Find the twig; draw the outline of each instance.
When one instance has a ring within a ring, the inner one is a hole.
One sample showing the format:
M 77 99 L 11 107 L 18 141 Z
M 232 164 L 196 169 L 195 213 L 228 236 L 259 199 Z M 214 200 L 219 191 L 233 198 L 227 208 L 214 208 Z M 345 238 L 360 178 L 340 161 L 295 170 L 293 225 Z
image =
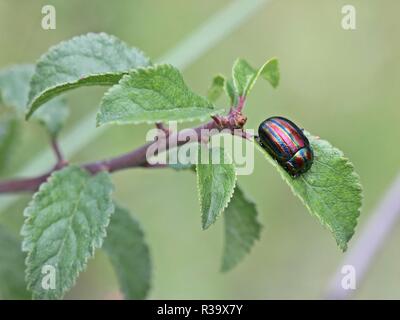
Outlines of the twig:
M 246 100 L 245 97 L 241 96 L 238 99 L 237 108 L 236 106 L 236 111 L 241 112 L 242 112 L 243 109 L 245 105 Z
M 51 145 L 57 160 L 57 164 L 61 164 L 64 160 L 63 156 L 59 147 L 57 139 L 54 136 L 51 140 Z
M 349 265 L 353 266 L 356 273 L 356 285 L 358 289 L 364 279 L 369 268 L 377 254 L 382 248 L 384 244 L 400 217 L 400 173 L 389 188 L 378 206 L 367 222 L 355 243 L 348 252 L 331 281 L 326 294 L 326 298 L 331 299 L 346 299 L 352 296 L 356 291 L 350 289 L 346 290 L 341 286 L 341 282 L 344 276 L 341 271 L 343 265 Z
M 25 191 L 28 192 L 32 192 L 36 191 L 41 184 L 46 181 L 51 172 L 49 172 L 42 175 L 36 177 L 24 179 L 17 179 L 6 181 L 0 182 L 0 193 L 12 193 Z
M 167 137 L 169 136 L 171 132 L 169 128 L 167 127 L 162 123 L 161 122 L 157 122 L 156 124 L 156 128 L 163 131 Z
M 175 133 L 171 133 L 169 138 L 161 143 L 157 141 L 148 143 L 128 153 L 109 159 L 88 163 L 80 166 L 93 174 L 103 171 L 113 172 L 129 168 L 141 167 L 146 168 L 162 168 L 167 167 L 164 165 L 153 165 L 148 163 L 146 155 L 149 147 L 156 144 L 158 152 L 162 152 L 175 147 L 180 146 L 196 139 L 201 143 L 202 133 L 203 130 L 210 130 L 211 134 L 215 133 L 212 129 L 216 129 L 216 132 L 226 129 L 232 130 L 238 127 L 243 127 L 246 121 L 246 117 L 233 109 L 227 116 L 219 116 L 222 120 L 223 126 L 213 120 L 197 127 L 183 130 Z M 58 170 L 66 165 L 65 161 L 62 157 L 57 144 L 52 144 L 59 161 L 56 166 L 46 173 L 36 177 L 24 179 L 16 179 L 0 182 L 0 193 L 31 192 L 36 190 L 54 171 Z M 180 137 L 186 137 L 186 140 L 181 140 Z

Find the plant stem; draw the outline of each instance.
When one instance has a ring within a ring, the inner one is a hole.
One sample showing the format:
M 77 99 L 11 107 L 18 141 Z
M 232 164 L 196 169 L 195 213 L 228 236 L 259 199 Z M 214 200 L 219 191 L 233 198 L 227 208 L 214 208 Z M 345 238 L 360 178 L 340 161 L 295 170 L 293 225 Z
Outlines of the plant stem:
M 169 138 L 161 143 L 159 141 L 149 142 L 130 152 L 113 158 L 84 164 L 80 166 L 91 173 L 95 174 L 101 171 L 113 172 L 129 168 L 143 167 L 144 168 L 163 168 L 168 165 L 155 165 L 148 163 L 146 155 L 149 147 L 157 147 L 158 152 L 166 151 L 172 148 L 186 144 L 186 143 L 196 141 L 201 142 L 202 131 L 216 129 L 216 132 L 210 131 L 211 135 L 226 129 L 231 130 L 233 135 L 233 129 L 242 128 L 247 119 L 239 112 L 233 110 L 226 116 L 220 116 L 220 123 L 213 120 L 194 128 L 185 129 L 175 133 L 170 133 Z M 33 192 L 37 190 L 42 183 L 46 181 L 49 176 L 54 172 L 64 167 L 67 163 L 63 158 L 56 140 L 52 140 L 52 146 L 57 158 L 57 162 L 56 166 L 46 173 L 36 177 L 23 179 L 14 179 L 6 181 L 0 181 L 0 193 Z M 182 137 L 186 138 L 184 141 Z
M 59 147 L 57 139 L 54 137 L 52 138 L 51 139 L 51 145 L 57 160 L 57 164 L 61 164 L 64 160 L 63 156 Z

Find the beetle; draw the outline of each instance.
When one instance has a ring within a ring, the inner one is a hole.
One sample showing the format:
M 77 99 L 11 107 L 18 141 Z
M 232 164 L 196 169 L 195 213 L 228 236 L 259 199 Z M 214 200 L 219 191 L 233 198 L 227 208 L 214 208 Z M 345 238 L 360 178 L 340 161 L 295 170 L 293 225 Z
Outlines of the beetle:
M 311 167 L 314 159 L 314 155 L 308 139 L 300 128 L 291 121 L 283 117 L 275 116 L 262 121 L 258 129 L 258 136 L 257 140 L 261 147 L 265 150 L 293 177 L 297 177 L 301 174 L 307 172 Z

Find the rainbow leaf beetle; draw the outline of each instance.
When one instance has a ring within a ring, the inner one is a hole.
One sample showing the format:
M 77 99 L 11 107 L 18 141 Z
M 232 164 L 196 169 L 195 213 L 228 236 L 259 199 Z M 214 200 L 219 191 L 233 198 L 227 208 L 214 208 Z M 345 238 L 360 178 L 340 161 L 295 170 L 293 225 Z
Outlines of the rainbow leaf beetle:
M 274 116 L 263 121 L 258 128 L 258 136 L 257 140 L 264 150 L 268 152 L 292 177 L 296 177 L 308 171 L 311 167 L 313 163 L 314 157 L 313 151 L 307 138 L 301 129 L 291 121 L 283 117 Z

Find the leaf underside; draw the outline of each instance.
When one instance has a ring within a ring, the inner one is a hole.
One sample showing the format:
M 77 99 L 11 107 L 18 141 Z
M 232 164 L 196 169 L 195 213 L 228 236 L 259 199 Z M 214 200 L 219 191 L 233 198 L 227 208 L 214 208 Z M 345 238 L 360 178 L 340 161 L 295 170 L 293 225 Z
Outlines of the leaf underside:
M 121 289 L 124 295 L 125 299 L 144 299 L 147 295 L 150 288 L 151 274 L 151 262 L 149 249 L 145 241 L 143 232 L 138 221 L 131 216 L 128 210 L 115 206 L 115 212 L 111 218 L 110 224 L 107 230 L 107 235 L 103 247 L 105 251 L 108 255 L 117 275 Z
M 246 97 L 249 93 L 255 84 L 259 77 L 261 77 L 266 80 L 271 84 L 273 88 L 277 87 L 279 83 L 279 76 L 278 61 L 275 57 L 266 62 L 258 69 L 254 69 L 246 60 L 242 59 L 237 59 L 234 64 L 232 70 L 232 77 L 233 81 L 232 84 L 228 84 L 227 91 L 232 100 L 237 100 L 238 97 Z
M 28 96 L 30 81 L 34 72 L 34 65 L 24 64 L 26 65 L 16 65 L 4 70 L 0 72 L 0 94 L 3 98 L 2 103 L 7 106 L 12 108 L 15 112 L 17 118 L 24 118 L 26 111 L 26 105 L 28 100 Z M 44 104 L 41 109 L 36 112 L 33 118 L 46 128 L 51 136 L 56 136 L 63 126 L 69 114 L 69 110 L 65 98 L 61 97 L 56 98 Z
M 236 186 L 234 193 L 230 202 L 223 215 L 224 219 L 225 236 L 221 271 L 224 272 L 231 270 L 249 253 L 255 242 L 255 241 L 259 239 L 262 227 L 257 218 L 258 213 L 254 202 L 246 198 L 246 197 L 240 187 Z
M 14 108 L 18 115 L 25 115 L 27 101 L 28 97 L 29 89 L 29 83 L 34 71 L 34 65 L 28 64 L 22 64 L 9 67 L 0 71 L 0 95 L 2 104 L 6 106 Z

